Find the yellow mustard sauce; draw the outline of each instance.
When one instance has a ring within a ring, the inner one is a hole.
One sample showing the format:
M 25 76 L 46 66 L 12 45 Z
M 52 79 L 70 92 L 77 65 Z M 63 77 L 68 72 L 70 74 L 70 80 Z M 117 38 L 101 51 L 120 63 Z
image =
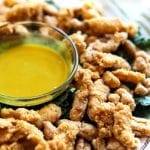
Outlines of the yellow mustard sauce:
M 68 76 L 69 72 L 69 68 L 68 65 L 62 56 L 53 51 L 51 48 L 45 46 L 33 44 L 23 44 L 10 49 L 6 50 L 1 53 L 0 54 L 0 94 L 1 94 L 14 97 L 28 97 L 40 95 L 48 92 L 54 89 L 60 85 L 65 81 Z

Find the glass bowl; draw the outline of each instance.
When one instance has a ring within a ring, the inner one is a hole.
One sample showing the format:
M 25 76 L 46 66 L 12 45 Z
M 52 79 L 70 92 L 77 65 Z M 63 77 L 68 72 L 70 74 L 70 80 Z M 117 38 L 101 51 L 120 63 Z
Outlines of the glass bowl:
M 55 89 L 41 95 L 30 97 L 13 97 L 5 95 L 0 94 L 0 103 L 3 103 L 8 105 L 17 106 L 22 106 L 24 107 L 33 106 L 47 102 L 52 100 L 58 96 L 66 90 L 71 82 L 76 71 L 78 66 L 78 55 L 77 50 L 74 44 L 70 38 L 69 39 L 68 35 L 61 30 L 56 27 L 50 26 L 46 24 L 39 22 L 19 22 L 17 23 L 10 23 L 0 26 L 0 52 L 10 47 L 13 47 L 19 44 L 29 43 L 30 44 L 40 44 L 45 46 L 49 46 L 54 49 L 58 53 L 69 63 L 70 67 L 71 68 L 67 79 L 59 86 L 55 88 Z

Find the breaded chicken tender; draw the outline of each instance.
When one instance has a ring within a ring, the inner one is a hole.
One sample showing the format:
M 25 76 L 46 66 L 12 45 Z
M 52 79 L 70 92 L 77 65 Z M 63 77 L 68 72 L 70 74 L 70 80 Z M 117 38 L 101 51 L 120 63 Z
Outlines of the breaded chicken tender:
M 40 3 L 25 3 L 22 5 L 23 4 L 18 4 L 11 8 L 6 15 L 6 20 L 12 22 L 21 21 L 25 21 L 29 20 L 28 21 L 32 20 L 37 21 L 43 21 L 44 17 L 44 13 L 46 13 L 50 15 L 54 15 L 54 17 L 57 13 L 57 10 L 52 6 L 45 4 L 47 3 L 42 3 L 38 2 Z
M 40 120 L 41 118 L 41 117 L 38 112 L 34 111 L 35 110 L 30 110 L 23 108 L 19 108 L 15 110 L 14 110 L 10 108 L 5 108 L 1 109 L 0 117 L 1 116 L 3 118 L 13 118 L 26 121 L 31 123 L 35 123 L 35 122 Z
M 126 147 L 133 148 L 137 147 L 139 144 L 139 140 L 135 138 L 135 136 L 133 132 L 132 133 L 131 122 L 132 116 L 129 106 L 121 104 L 122 103 L 118 103 L 115 109 L 114 116 L 114 120 L 113 131 L 114 137 Z
M 115 105 L 112 103 L 107 102 L 109 103 L 102 102 L 104 103 L 98 101 L 97 99 L 92 99 L 91 101 L 90 99 L 88 110 L 88 114 L 89 118 L 97 123 L 98 128 L 99 132 L 98 131 L 98 136 L 102 138 L 111 137 L 112 135 L 112 129 L 114 120 L 113 119 L 113 114 L 115 109 Z
M 76 81 L 77 85 L 78 88 L 82 87 L 80 86 L 87 88 L 89 87 L 94 83 L 91 81 L 99 78 L 99 73 L 97 72 L 92 72 L 91 70 L 80 67 L 79 67 L 75 75 L 74 80 Z
M 94 149 L 95 150 L 108 150 L 106 148 L 106 144 L 105 140 L 100 138 L 95 138 L 97 139 L 93 139 L 92 144 L 92 145 Z
M 80 130 L 80 126 L 72 121 L 68 120 L 66 120 L 59 124 L 59 126 L 58 126 L 54 135 L 54 138 L 48 142 L 49 144 L 49 148 L 53 150 L 74 150 L 75 143 L 76 137 Z
M 115 76 L 114 76 L 112 72 L 108 71 L 106 71 L 103 75 L 103 80 L 106 85 L 107 85 L 111 88 L 118 88 L 121 84 L 119 79 Z
M 81 121 L 81 126 L 79 134 L 79 136 L 89 141 L 90 141 L 95 138 L 97 137 L 97 128 L 93 125 L 88 123 L 82 122 Z
M 26 121 L 31 123 L 36 124 L 36 122 L 49 121 L 53 122 L 53 123 L 57 121 L 60 118 L 61 114 L 61 108 L 58 106 L 54 104 L 48 104 L 48 105 L 43 107 L 39 110 L 35 111 L 36 110 L 30 110 L 23 108 L 19 108 L 15 110 L 14 110 L 10 108 L 3 108 L 1 111 L 0 116 L 3 118 L 13 118 Z
M 121 43 L 123 43 L 127 38 L 127 33 L 123 32 L 118 32 L 113 35 L 109 35 L 108 40 L 107 37 L 108 36 L 107 34 L 105 38 L 107 39 L 101 39 L 103 40 L 99 39 L 95 40 L 95 41 L 90 43 L 89 46 L 94 50 L 107 53 L 115 52 Z
M 138 83 L 134 91 L 135 94 L 137 95 L 141 95 L 142 96 L 147 95 L 149 91 L 148 92 L 148 88 L 147 88 L 143 85 L 140 83 Z
M 113 138 L 109 138 L 108 140 L 107 147 L 106 145 L 107 150 L 127 150 L 127 148 L 123 146 L 120 142 Z M 129 150 L 129 149 L 128 148 L 128 150 Z M 130 148 L 130 150 L 131 150 L 131 149 Z
M 56 127 L 49 121 L 44 121 L 43 124 L 43 132 L 44 136 L 47 140 L 51 140 L 53 138 L 56 131 Z
M 75 44 L 77 48 L 78 52 L 79 56 L 80 55 L 85 51 L 86 47 L 86 45 L 87 45 L 85 41 L 86 35 L 82 34 L 81 33 L 80 31 L 75 33 L 70 36 L 71 38 Z
M 145 81 L 145 74 L 139 72 L 131 71 L 123 69 L 119 69 L 115 71 L 113 71 L 113 74 L 117 77 L 122 81 L 126 82 L 130 82 L 135 84 L 142 83 Z
M 1 136 L 0 140 L 0 144 L 11 143 L 15 142 L 20 141 L 20 144 L 23 145 L 23 148 L 26 148 L 27 145 L 24 145 L 24 144 L 27 140 L 32 146 L 35 150 L 49 150 L 48 144 L 43 137 L 43 133 L 35 127 L 35 126 L 28 123 L 22 120 L 6 119 L 0 119 L 0 132 L 2 136 Z
M 4 144 L 0 145 L 0 150 L 24 150 L 24 149 L 23 145 L 20 144 L 16 142 L 15 142 L 11 144 Z
M 116 95 L 117 93 L 120 97 L 120 100 L 119 101 L 125 105 L 128 105 L 132 111 L 134 110 L 136 105 L 135 102 L 135 101 L 131 93 L 129 93 L 126 89 L 122 88 L 118 88 L 116 91 Z
M 98 79 L 98 81 L 97 79 L 91 87 L 90 86 L 89 96 L 89 100 L 92 99 L 98 99 L 99 102 L 103 102 L 107 100 L 107 97 L 110 91 L 109 87 L 105 85 L 102 79 Z
M 133 68 L 134 69 L 137 71 L 142 72 L 140 73 L 144 73 L 147 75 L 145 76 L 150 76 L 150 54 L 149 56 L 146 52 L 142 51 L 138 51 L 136 54 L 136 57 Z
M 85 69 L 79 68 L 75 76 L 75 80 L 77 84 L 77 85 L 79 88 L 80 89 L 76 91 L 74 99 L 72 106 L 72 108 L 70 112 L 70 119 L 76 121 L 81 121 L 81 120 L 83 117 L 85 113 L 87 107 L 88 101 L 88 94 L 89 96 L 88 88 L 93 84 L 92 79 L 92 78 L 99 77 L 98 75 L 92 72 L 88 69 Z
M 70 119 L 76 121 L 81 121 L 81 120 L 83 117 L 85 113 L 87 107 L 88 101 L 88 96 L 89 94 L 88 89 L 84 88 L 81 88 L 77 91 L 76 91 L 73 103 L 72 108 L 70 112 Z
M 122 22 L 121 21 L 121 20 L 117 18 L 118 19 L 112 19 L 104 17 L 96 17 L 98 18 L 93 18 L 85 20 L 84 21 L 84 31 L 90 35 L 93 34 L 99 36 L 99 35 L 110 34 L 114 34 L 116 32 L 124 32 L 124 31 L 128 33 L 130 35 L 128 36 L 134 37 L 137 32 L 137 28 L 136 27 L 131 25 L 127 25 Z
M 49 103 L 51 104 L 46 105 L 39 110 L 36 111 L 40 114 L 41 118 L 41 121 L 51 121 L 53 123 L 57 121 L 58 121 L 59 117 L 60 119 L 61 113 L 61 108 L 55 104 Z
M 134 117 L 132 117 L 131 124 L 132 129 L 135 135 L 139 137 L 146 137 L 144 136 L 149 137 L 150 135 L 150 120 L 142 118 Z
M 79 138 L 76 143 L 75 150 L 91 150 L 92 148 L 90 144 L 83 139 L 81 138 Z
M 104 53 L 96 51 L 94 51 L 90 49 L 86 51 L 81 55 L 80 59 L 81 63 L 82 64 L 87 63 L 87 62 L 93 65 L 93 66 L 97 66 L 97 65 L 101 68 L 113 68 L 118 69 L 122 68 L 127 70 L 131 70 L 129 69 L 131 68 L 129 64 L 126 60 L 121 57 L 117 56 L 113 54 L 108 53 Z
M 120 101 L 120 96 L 118 94 L 114 93 L 110 93 L 108 96 L 108 101 L 113 103 L 116 104 Z
M 125 40 L 121 43 L 121 47 L 122 46 L 124 51 L 128 53 L 128 54 L 131 58 L 135 59 L 137 50 L 137 48 L 134 44 L 134 43 L 127 39 Z

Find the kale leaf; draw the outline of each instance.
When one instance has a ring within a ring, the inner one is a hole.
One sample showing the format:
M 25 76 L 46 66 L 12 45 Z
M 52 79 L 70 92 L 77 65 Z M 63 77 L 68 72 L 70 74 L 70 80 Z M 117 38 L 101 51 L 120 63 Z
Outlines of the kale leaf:
M 46 0 L 46 4 L 47 3 L 54 6 L 55 8 L 59 10 L 61 8 L 52 0 Z
M 142 34 L 140 30 L 139 28 L 139 31 L 135 37 L 135 38 L 131 40 L 135 43 L 136 46 L 144 50 L 150 50 L 150 38 L 145 38 Z
M 139 97 L 135 98 L 136 103 L 141 105 L 144 106 L 150 106 L 150 96 L 146 96 L 142 97 Z

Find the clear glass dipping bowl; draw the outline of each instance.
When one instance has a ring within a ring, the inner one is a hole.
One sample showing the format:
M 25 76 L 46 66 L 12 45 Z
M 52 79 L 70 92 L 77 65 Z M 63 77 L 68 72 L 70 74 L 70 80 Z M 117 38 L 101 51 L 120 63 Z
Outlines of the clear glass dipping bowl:
M 63 31 L 56 27 L 50 26 L 46 24 L 39 22 L 17 22 L 19 23 L 5 24 L 1 26 L 0 27 L 0 52 L 3 51 L 9 47 L 12 47 L 17 45 L 26 43 L 39 44 L 49 46 L 54 49 L 58 53 L 70 64 L 71 70 L 68 77 L 64 83 L 52 90 L 47 93 L 44 93 L 41 95 L 36 96 L 32 97 L 13 97 L 5 95 L 0 95 L 0 103 L 2 103 L 14 106 L 22 106 L 24 107 L 33 106 L 47 102 L 52 100 L 58 96 L 65 91 L 68 87 L 73 78 L 78 66 L 78 55 L 77 50 L 74 44 L 67 34 L 63 32 Z

